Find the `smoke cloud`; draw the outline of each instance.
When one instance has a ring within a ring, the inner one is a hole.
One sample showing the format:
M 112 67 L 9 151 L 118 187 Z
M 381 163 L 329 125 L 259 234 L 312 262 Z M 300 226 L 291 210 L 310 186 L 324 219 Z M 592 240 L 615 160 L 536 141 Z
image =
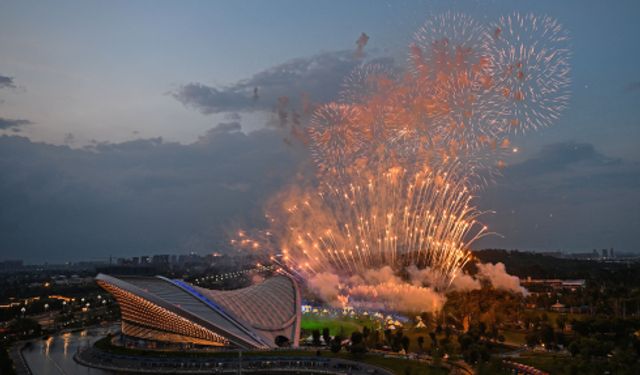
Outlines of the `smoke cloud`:
M 307 280 L 309 288 L 316 292 L 321 299 L 333 305 L 337 304 L 338 295 L 340 294 L 340 280 L 338 276 L 327 272 L 326 272 L 316 274 Z
M 387 266 L 383 268 L 366 270 L 361 275 L 342 277 L 332 273 L 324 272 L 316 274 L 307 280 L 307 286 L 326 302 L 338 308 L 347 304 L 355 308 L 381 310 L 390 310 L 407 312 L 438 311 L 446 301 L 446 297 L 441 293 L 430 287 L 408 282 L 397 276 L 391 267 Z
M 526 295 L 528 293 L 526 289 L 520 285 L 518 277 L 510 275 L 507 272 L 504 264 L 500 262 L 495 264 L 488 263 L 484 264 L 478 263 L 477 265 L 478 271 L 477 278 L 489 281 L 494 288 L 508 291 L 516 293 L 521 293 Z
M 454 278 L 451 285 L 451 289 L 455 291 L 465 292 L 473 290 L 481 289 L 481 283 L 476 279 L 470 275 L 465 273 L 462 273 L 455 278 Z
M 420 269 L 415 266 L 410 266 L 405 269 L 402 277 L 389 266 L 366 270 L 357 275 L 345 277 L 329 272 L 317 273 L 307 280 L 307 286 L 323 300 L 334 307 L 343 307 L 347 305 L 360 309 L 401 311 L 407 313 L 430 312 L 438 312 L 446 302 L 446 293 L 451 291 L 464 292 L 481 289 L 481 280 L 485 282 L 495 289 L 504 290 L 514 293 L 527 294 L 526 289 L 521 286 L 518 278 L 507 273 L 503 263 L 491 264 L 483 264 L 477 263 L 478 273 L 473 276 L 466 273 L 462 273 L 455 277 L 450 285 L 443 286 L 439 284 L 442 279 L 436 270 L 429 268 Z

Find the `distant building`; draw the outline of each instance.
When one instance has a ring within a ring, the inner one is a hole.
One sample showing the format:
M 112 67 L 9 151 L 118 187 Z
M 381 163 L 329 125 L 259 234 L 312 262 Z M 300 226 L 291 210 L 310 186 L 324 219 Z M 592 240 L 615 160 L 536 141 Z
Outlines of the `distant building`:
M 521 285 L 528 289 L 532 289 L 533 292 L 535 289 L 552 290 L 568 290 L 575 291 L 584 288 L 586 285 L 586 281 L 583 279 L 570 280 L 552 279 L 533 279 L 529 277 L 526 279 L 521 279 L 520 281 Z
M 152 258 L 152 264 L 157 265 L 163 266 L 169 264 L 170 256 L 171 255 L 154 255 Z
M 5 261 L 0 261 L 0 271 L 7 270 L 14 271 L 23 268 L 23 261 L 21 260 L 3 260 Z

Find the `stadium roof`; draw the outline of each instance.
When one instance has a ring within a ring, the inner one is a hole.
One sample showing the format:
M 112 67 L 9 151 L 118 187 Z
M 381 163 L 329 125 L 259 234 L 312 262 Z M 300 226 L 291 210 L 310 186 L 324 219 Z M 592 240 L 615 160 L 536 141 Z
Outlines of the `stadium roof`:
M 151 277 L 127 276 L 115 277 L 99 273 L 96 278 L 99 285 L 113 295 L 121 307 L 122 321 L 122 331 L 124 335 L 148 340 L 214 346 L 234 346 L 246 349 L 269 348 L 277 347 L 275 340 L 277 336 L 285 336 L 294 346 L 298 345 L 300 326 L 300 292 L 295 281 L 284 275 L 274 276 L 259 284 L 245 288 L 229 291 L 209 290 L 192 285 L 181 280 L 169 279 L 161 276 Z

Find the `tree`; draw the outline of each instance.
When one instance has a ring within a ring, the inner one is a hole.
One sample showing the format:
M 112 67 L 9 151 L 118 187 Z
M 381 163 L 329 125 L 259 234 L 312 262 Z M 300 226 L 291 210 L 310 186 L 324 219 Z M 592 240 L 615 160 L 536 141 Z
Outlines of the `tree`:
M 7 351 L 8 350 L 4 346 L 0 346 L 0 374 L 5 374 L 9 375 L 11 374 L 15 374 L 15 372 L 13 367 L 13 363 Z
M 392 350 L 397 352 L 401 350 L 402 348 L 402 342 L 404 335 L 402 330 L 397 330 L 395 334 L 392 338 L 391 346 Z
M 360 332 L 359 331 L 356 331 L 352 332 L 350 340 L 352 344 L 357 344 L 362 343 L 364 339 L 364 335 Z
M 540 328 L 539 339 L 544 343 L 546 347 L 548 347 L 552 346 L 555 342 L 554 332 L 552 327 L 547 323 L 543 323 Z
M 355 356 L 357 357 L 361 355 L 367 351 L 367 349 L 364 342 L 364 338 L 363 334 L 357 331 L 356 331 L 352 333 L 351 338 L 351 353 Z
M 422 336 L 418 336 L 417 339 L 417 344 L 419 348 L 420 352 L 424 351 L 423 350 L 424 341 L 424 337 Z
M 10 325 L 9 330 L 13 332 L 20 336 L 37 336 L 41 334 L 42 330 L 41 326 L 39 324 L 36 320 L 29 318 L 18 318 Z
M 315 346 L 320 346 L 321 342 L 320 340 L 321 334 L 319 330 L 318 329 L 314 329 L 313 331 L 312 329 L 312 344 Z
M 331 339 L 330 332 L 329 328 L 325 327 L 324 329 L 323 327 L 322 336 L 324 340 L 326 346 L 330 345 Z
M 341 350 L 343 338 L 338 333 L 330 342 L 330 348 L 331 352 L 336 353 L 337 353 Z
M 466 334 L 463 334 L 458 337 L 458 341 L 460 345 L 460 350 L 464 352 L 465 351 L 475 343 L 474 337 L 470 334 L 468 333 L 464 333 Z
M 386 344 L 390 346 L 392 345 L 392 331 L 389 329 L 385 329 L 383 333 L 384 333 L 384 336 Z
M 565 315 L 559 315 L 556 319 L 556 325 L 558 329 L 562 332 L 563 332 L 566 326 L 567 318 Z
M 539 337 L 537 332 L 533 331 L 532 332 L 528 332 L 526 336 L 525 335 L 525 340 L 527 344 L 527 346 L 532 347 L 536 346 L 537 345 L 539 341 Z
M 369 327 L 368 326 L 364 326 L 362 332 L 362 334 L 364 338 L 364 340 L 367 340 L 370 335 L 371 331 Z
M 408 353 L 409 349 L 410 342 L 410 338 L 407 336 L 403 336 L 401 339 L 401 343 L 403 350 L 404 348 L 405 353 Z

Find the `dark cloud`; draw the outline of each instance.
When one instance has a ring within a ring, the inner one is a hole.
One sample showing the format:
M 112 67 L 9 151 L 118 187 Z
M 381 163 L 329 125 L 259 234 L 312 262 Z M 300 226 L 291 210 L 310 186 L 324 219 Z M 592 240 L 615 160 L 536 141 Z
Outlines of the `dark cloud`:
M 204 135 L 199 137 L 198 142 L 208 144 L 212 141 L 221 136 L 225 134 L 241 131 L 241 126 L 239 122 L 230 122 L 226 123 L 220 123 L 215 127 L 207 131 Z
M 283 144 L 281 135 L 273 130 L 262 130 L 248 134 L 237 131 L 237 124 L 220 124 L 199 142 L 189 145 L 165 142 L 161 138 L 143 139 L 121 143 L 100 143 L 81 149 L 32 142 L 26 138 L 14 136 L 0 136 L 0 258 L 24 258 L 30 261 L 63 261 L 71 259 L 105 259 L 109 256 L 197 251 L 203 253 L 225 249 L 228 230 L 235 230 L 235 225 L 252 226 L 261 221 L 264 200 L 289 180 L 290 175 L 296 170 L 292 151 Z
M 313 102 L 324 102 L 336 99 L 344 78 L 361 62 L 351 51 L 340 51 L 323 53 L 307 58 L 297 58 L 263 71 L 246 80 L 240 81 L 228 87 L 213 87 L 200 83 L 189 83 L 170 93 L 173 97 L 185 105 L 206 114 L 232 111 L 236 112 L 273 109 L 278 104 L 278 98 L 288 97 L 295 103 L 303 95 L 308 95 Z M 386 63 L 390 63 L 391 59 L 377 59 Z
M 228 233 L 239 226 L 250 228 L 261 223 L 265 201 L 289 181 L 298 168 L 299 156 L 282 142 L 282 133 L 268 128 L 247 134 L 238 130 L 238 122 L 221 123 L 192 145 L 165 142 L 162 138 L 142 139 L 121 143 L 95 143 L 83 149 L 35 143 L 21 136 L 0 136 L 0 258 L 24 258 L 30 261 L 63 261 L 71 259 L 105 259 L 110 256 L 197 251 L 202 253 L 225 249 Z M 483 209 L 495 209 L 497 213 L 481 217 L 490 227 L 506 237 L 491 237 L 477 245 L 527 249 L 589 250 L 593 248 L 613 247 L 620 251 L 640 250 L 640 239 L 635 232 L 640 225 L 640 165 L 608 157 L 589 144 L 566 142 L 547 146 L 527 161 L 505 168 L 503 177 L 480 194 L 477 203 Z
M 5 130 L 10 129 L 15 130 L 20 128 L 24 126 L 32 124 L 32 122 L 28 120 L 24 119 L 12 119 L 1 117 L 0 118 L 0 130 Z
M 16 88 L 16 86 L 12 77 L 11 77 L 0 75 L 0 89 L 5 88 Z
M 495 237 L 484 240 L 479 245 L 543 250 L 560 249 L 574 251 L 605 247 L 613 247 L 625 251 L 640 251 L 640 239 L 634 234 L 634 228 L 640 227 L 640 164 L 610 157 L 598 151 L 592 144 L 569 142 L 547 145 L 535 156 L 521 163 L 505 168 L 503 177 L 498 179 L 498 183 L 480 194 L 479 202 L 481 207 L 496 210 L 496 214 L 485 216 L 484 220 L 491 228 L 504 235 L 504 239 Z
M 600 166 L 614 164 L 621 160 L 609 158 L 598 152 L 592 144 L 571 142 L 562 142 L 544 146 L 539 154 L 530 159 L 518 164 L 512 166 L 508 169 L 507 173 L 514 177 L 526 176 L 530 177 L 543 174 L 566 171 L 570 166 L 578 164 L 584 164 L 592 166 Z

